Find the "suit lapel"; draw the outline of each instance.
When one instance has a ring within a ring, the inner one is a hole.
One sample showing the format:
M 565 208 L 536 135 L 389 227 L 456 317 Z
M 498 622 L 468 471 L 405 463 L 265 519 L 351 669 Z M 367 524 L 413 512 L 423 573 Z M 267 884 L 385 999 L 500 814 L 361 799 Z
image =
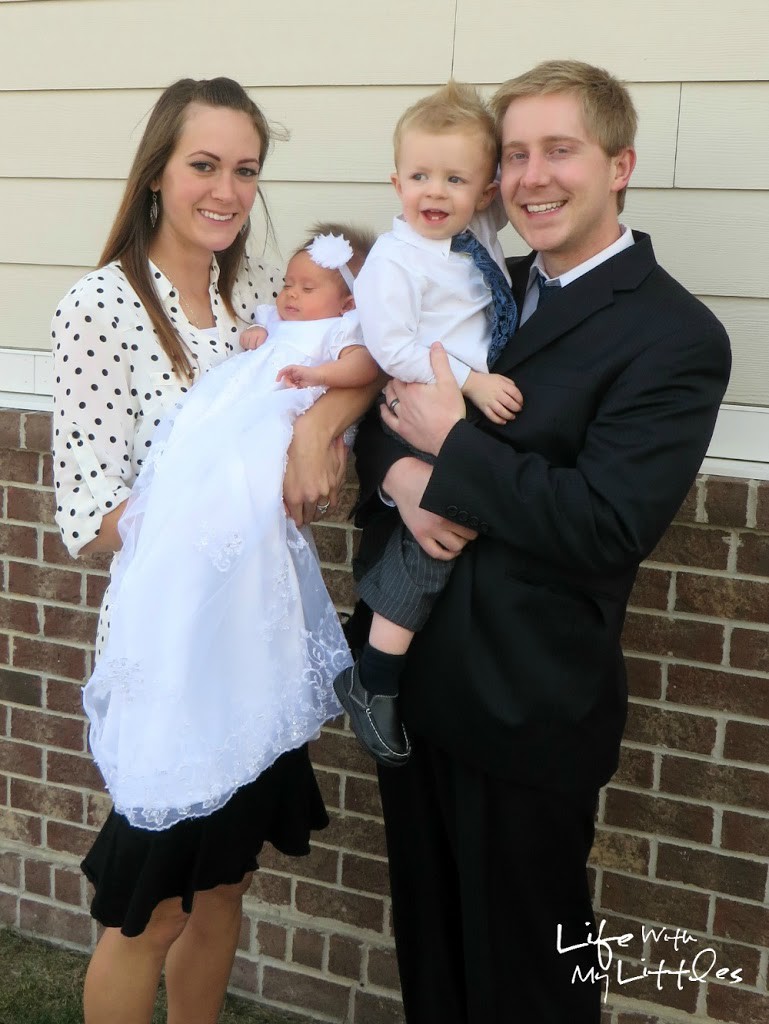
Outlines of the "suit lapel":
M 579 278 L 535 312 L 513 336 L 494 364 L 493 372 L 506 373 L 601 309 L 613 304 L 615 292 L 636 289 L 657 264 L 648 234 L 634 232 L 635 244 Z M 508 263 L 514 294 L 521 310 L 534 253 L 527 257 Z

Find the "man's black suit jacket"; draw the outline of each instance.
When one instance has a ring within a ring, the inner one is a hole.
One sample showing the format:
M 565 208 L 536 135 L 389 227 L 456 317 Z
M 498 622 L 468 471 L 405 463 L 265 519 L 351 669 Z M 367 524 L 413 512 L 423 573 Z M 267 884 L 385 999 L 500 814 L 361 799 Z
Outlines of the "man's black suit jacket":
M 727 334 L 712 313 L 658 266 L 648 235 L 636 234 L 635 244 L 572 283 L 540 309 L 515 333 L 493 369 L 514 379 L 524 395 L 524 408 L 514 421 L 499 428 L 478 414 L 456 424 L 443 444 L 421 504 L 425 509 L 480 531 L 459 558 L 425 629 L 414 639 L 400 691 L 406 727 L 454 755 L 494 775 L 528 785 L 565 790 L 594 788 L 606 782 L 616 769 L 627 704 L 626 681 L 620 639 L 627 602 L 640 562 L 650 553 L 673 518 L 701 466 L 729 377 L 730 355 Z M 356 449 L 361 492 L 356 521 L 364 530 L 358 561 L 361 568 L 378 555 L 397 514 L 380 501 L 376 489 L 390 465 L 403 455 L 403 448 L 381 431 L 376 414 L 363 423 Z M 508 263 L 520 310 L 534 254 Z

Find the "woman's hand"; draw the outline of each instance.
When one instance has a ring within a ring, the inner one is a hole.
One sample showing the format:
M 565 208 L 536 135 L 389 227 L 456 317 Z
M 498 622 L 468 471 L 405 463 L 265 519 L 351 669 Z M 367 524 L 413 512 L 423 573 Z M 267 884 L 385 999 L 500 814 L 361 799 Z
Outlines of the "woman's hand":
M 300 527 L 317 519 L 321 509 L 326 510 L 336 504 L 339 489 L 345 480 L 347 453 L 341 437 L 346 429 L 366 411 L 381 388 L 385 378 L 381 375 L 377 380 L 364 387 L 346 387 L 332 388 L 319 398 L 312 407 L 295 421 L 292 441 L 288 450 L 288 459 L 284 480 L 283 498 L 287 512 Z
M 123 543 L 118 528 L 119 521 L 127 504 L 127 500 L 103 516 L 98 535 L 92 540 L 81 548 L 79 554 L 84 555 L 100 553 L 113 553 L 121 549 Z
M 460 553 L 469 541 L 477 537 L 478 532 L 421 508 L 420 504 L 432 472 L 428 464 L 412 457 L 404 457 L 391 466 L 382 483 L 382 491 L 396 503 L 402 521 L 428 555 L 439 560 L 452 560 Z
M 288 514 L 299 528 L 316 520 L 337 503 L 338 491 L 344 481 L 346 473 L 347 451 L 341 436 L 334 439 L 329 446 L 320 432 L 306 428 L 310 421 L 300 416 L 295 424 L 293 438 L 288 450 L 288 460 L 284 477 L 283 492 L 284 505 Z

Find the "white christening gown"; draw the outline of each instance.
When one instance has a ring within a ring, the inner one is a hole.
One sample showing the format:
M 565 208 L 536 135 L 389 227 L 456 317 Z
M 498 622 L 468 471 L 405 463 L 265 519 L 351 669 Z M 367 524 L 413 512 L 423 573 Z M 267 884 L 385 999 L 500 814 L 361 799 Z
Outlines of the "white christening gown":
M 239 787 L 253 780 L 282 753 L 316 736 L 322 723 L 342 713 L 330 683 L 351 660 L 337 616 L 323 582 L 309 530 L 299 530 L 283 509 L 282 482 L 294 419 L 312 405 L 324 389 L 294 389 L 274 382 L 279 369 L 290 363 L 315 363 L 333 358 L 347 345 L 361 343 L 356 314 L 323 321 L 282 322 L 271 306 L 259 311 L 270 337 L 259 349 L 235 355 L 204 375 L 158 430 L 119 527 L 125 543 L 113 573 L 109 637 L 82 699 L 90 721 L 90 745 L 116 807 L 134 826 L 163 830 L 181 819 L 206 815 L 222 806 Z

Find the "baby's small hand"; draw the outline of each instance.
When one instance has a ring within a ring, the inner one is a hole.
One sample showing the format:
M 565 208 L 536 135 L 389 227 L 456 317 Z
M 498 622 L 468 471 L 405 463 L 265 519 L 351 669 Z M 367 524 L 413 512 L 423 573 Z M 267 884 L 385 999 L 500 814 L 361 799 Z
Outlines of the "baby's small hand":
M 322 371 L 319 366 L 312 366 L 296 365 L 292 364 L 282 368 L 276 377 L 276 381 L 283 381 L 288 387 L 301 388 L 323 385 L 322 375 Z
M 471 370 L 462 391 L 492 423 L 501 425 L 514 419 L 523 406 L 523 395 L 511 379 L 499 374 L 486 374 Z
M 239 337 L 240 345 L 243 350 L 254 350 L 261 346 L 267 338 L 268 334 L 267 330 L 263 326 L 255 325 L 244 330 Z

